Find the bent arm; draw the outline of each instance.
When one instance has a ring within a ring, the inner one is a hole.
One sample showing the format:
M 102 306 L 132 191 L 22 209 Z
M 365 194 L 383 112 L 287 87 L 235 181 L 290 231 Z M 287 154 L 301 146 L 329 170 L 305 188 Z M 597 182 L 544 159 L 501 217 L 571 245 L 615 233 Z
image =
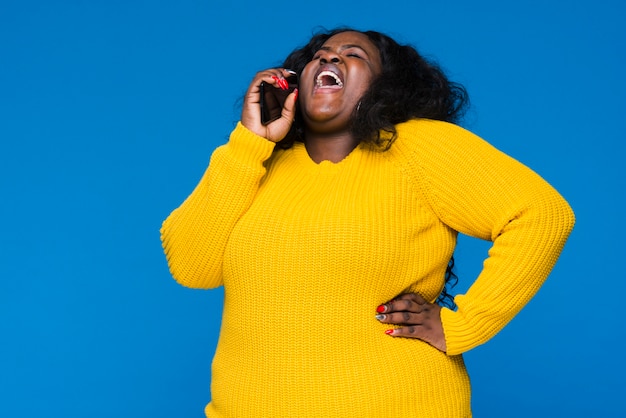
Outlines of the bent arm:
M 455 125 L 439 123 L 439 127 L 425 137 L 420 146 L 419 168 L 422 187 L 431 206 L 441 220 L 453 229 L 471 236 L 493 241 L 482 271 L 465 295 L 458 295 L 455 299 L 458 311 L 442 308 L 441 315 L 448 355 L 453 355 L 465 352 L 487 341 L 503 328 L 532 298 L 546 279 L 557 260 L 574 224 L 574 212 L 560 194 L 538 175 L 527 167 L 496 149 L 475 135 Z M 437 122 L 425 121 L 420 123 L 428 124 Z
M 222 258 L 230 233 L 238 220 L 250 206 L 257 192 L 260 182 L 266 171 L 263 164 L 270 156 L 274 148 L 274 143 L 256 135 L 248 130 L 240 122 L 232 133 L 228 143 L 216 149 L 212 156 L 209 166 L 199 183 L 182 205 L 173 211 L 163 223 L 161 230 L 161 240 L 172 276 L 182 285 L 195 288 L 212 288 L 222 285 Z

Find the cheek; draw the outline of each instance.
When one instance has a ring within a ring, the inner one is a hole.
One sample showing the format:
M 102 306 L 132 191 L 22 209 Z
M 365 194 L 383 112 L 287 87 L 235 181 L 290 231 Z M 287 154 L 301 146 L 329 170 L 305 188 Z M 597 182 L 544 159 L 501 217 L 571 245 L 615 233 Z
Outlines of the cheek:
M 314 70 L 312 65 L 309 62 L 304 68 L 301 73 L 299 77 L 299 83 L 301 86 L 309 84 L 312 82 L 312 75 Z
M 357 90 L 359 94 L 360 95 L 364 94 L 369 88 L 371 85 L 374 78 L 374 75 L 369 72 L 360 72 L 358 75 L 358 82 L 356 87 L 355 85 L 355 90 Z

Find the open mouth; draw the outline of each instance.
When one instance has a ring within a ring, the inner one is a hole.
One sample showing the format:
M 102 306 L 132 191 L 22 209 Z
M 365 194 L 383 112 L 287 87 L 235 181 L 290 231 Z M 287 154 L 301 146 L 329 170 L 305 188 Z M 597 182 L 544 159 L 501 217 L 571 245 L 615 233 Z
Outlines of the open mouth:
M 316 80 L 316 88 L 322 88 L 339 89 L 343 88 L 343 83 L 339 76 L 335 73 L 328 70 L 324 70 L 317 75 Z

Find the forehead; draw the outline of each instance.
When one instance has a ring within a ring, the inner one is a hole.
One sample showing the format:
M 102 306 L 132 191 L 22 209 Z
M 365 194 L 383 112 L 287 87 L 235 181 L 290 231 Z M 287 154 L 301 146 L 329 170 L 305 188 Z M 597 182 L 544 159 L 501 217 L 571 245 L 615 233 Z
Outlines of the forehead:
M 370 40 L 366 35 L 359 32 L 348 31 L 346 32 L 342 32 L 332 36 L 324 43 L 324 46 L 340 47 L 346 45 L 357 46 L 361 48 L 369 54 L 374 54 L 378 55 L 379 52 L 378 49 Z

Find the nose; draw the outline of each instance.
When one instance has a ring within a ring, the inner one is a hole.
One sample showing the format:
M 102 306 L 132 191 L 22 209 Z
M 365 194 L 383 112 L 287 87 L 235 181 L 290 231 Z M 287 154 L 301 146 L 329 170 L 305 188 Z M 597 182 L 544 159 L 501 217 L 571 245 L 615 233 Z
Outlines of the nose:
M 331 51 L 324 51 L 323 55 L 320 58 L 320 63 L 323 64 L 330 63 L 328 62 L 334 63 L 338 63 L 341 61 L 339 55 Z

